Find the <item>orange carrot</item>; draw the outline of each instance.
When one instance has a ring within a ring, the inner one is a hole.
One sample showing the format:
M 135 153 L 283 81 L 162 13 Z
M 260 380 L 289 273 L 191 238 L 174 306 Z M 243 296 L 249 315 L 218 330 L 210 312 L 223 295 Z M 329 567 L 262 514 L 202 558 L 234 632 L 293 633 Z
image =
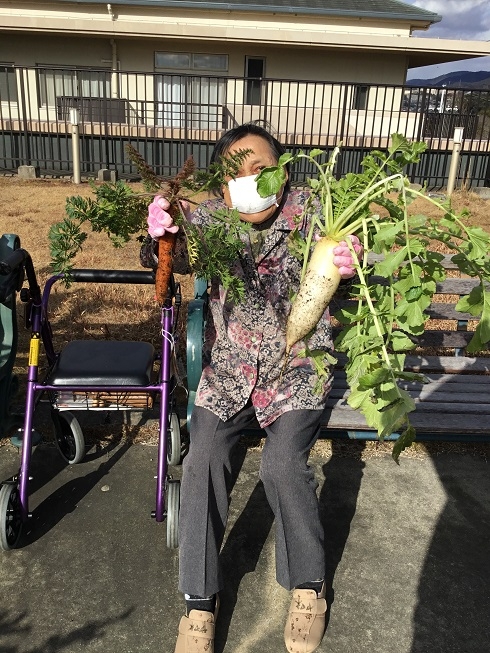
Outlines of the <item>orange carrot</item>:
M 174 233 L 165 232 L 158 240 L 158 264 L 155 275 L 155 281 L 156 299 L 159 304 L 163 304 L 167 298 L 168 288 L 172 272 L 173 264 L 173 253 L 176 237 Z M 173 202 L 168 211 L 171 216 L 175 219 L 175 214 L 179 212 L 179 207 Z
M 175 240 L 175 234 L 167 232 L 162 236 L 158 238 L 158 263 L 155 275 L 155 281 L 156 299 L 159 304 L 163 304 L 167 297 L 168 287 L 172 271 L 172 256 Z

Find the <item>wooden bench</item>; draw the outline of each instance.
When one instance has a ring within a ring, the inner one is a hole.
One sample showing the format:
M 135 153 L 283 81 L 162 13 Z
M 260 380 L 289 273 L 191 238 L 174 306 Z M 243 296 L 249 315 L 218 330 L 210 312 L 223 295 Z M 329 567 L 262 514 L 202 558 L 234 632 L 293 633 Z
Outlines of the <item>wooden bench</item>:
M 424 373 L 429 383 L 400 383 L 402 387 L 410 393 L 416 404 L 416 410 L 410 414 L 410 420 L 417 432 L 417 440 L 428 440 L 481 441 L 490 439 L 490 354 L 475 357 L 466 355 L 465 349 L 473 334 L 468 330 L 469 322 L 475 321 L 474 316 L 456 311 L 455 305 L 460 296 L 468 294 L 477 283 L 474 279 L 450 277 L 437 285 L 437 292 L 431 305 L 426 312 L 430 318 L 427 328 L 417 340 L 417 349 L 406 357 L 406 370 Z M 322 422 L 322 436 L 326 438 L 346 438 L 368 440 L 376 440 L 377 433 L 367 426 L 362 414 L 347 404 L 348 388 L 345 373 L 342 368 L 342 356 L 339 354 L 339 363 L 334 372 L 334 381 Z M 196 342 L 189 344 L 189 338 L 196 339 L 196 325 L 192 323 L 194 310 L 203 314 L 205 307 L 204 289 L 201 282 L 194 307 L 191 302 L 189 317 L 192 326 L 188 336 L 188 372 L 191 367 L 191 380 L 195 385 L 190 391 L 190 411 L 199 375 L 194 365 L 201 365 L 201 359 L 195 360 Z M 456 266 L 450 260 L 450 256 L 445 256 L 443 263 L 447 270 L 455 270 Z M 394 433 L 385 439 L 393 440 L 398 438 L 399 433 Z M 194 352 L 194 361 L 189 356 L 190 347 Z M 331 306 L 332 314 L 339 307 Z

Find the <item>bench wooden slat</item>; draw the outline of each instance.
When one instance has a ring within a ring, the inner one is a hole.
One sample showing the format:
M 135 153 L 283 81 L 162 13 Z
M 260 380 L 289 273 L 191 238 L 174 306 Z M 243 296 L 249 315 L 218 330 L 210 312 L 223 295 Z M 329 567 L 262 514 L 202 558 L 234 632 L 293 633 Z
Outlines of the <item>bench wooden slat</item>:
M 420 337 L 411 337 L 418 347 L 431 348 L 464 349 L 473 337 L 474 333 L 465 331 L 430 331 L 426 330 Z
M 461 349 L 467 346 L 474 334 L 466 331 L 434 330 L 427 330 L 418 337 L 412 336 L 410 337 L 418 347 L 431 348 Z M 334 339 L 339 334 L 340 329 L 335 327 L 333 330 Z
M 479 285 L 479 280 L 472 278 L 450 277 L 442 281 L 436 283 L 436 295 L 444 294 L 445 295 L 465 295 L 470 293 L 473 288 Z M 383 277 L 372 275 L 368 279 L 368 283 L 371 285 L 377 285 L 388 286 L 388 281 Z
M 477 318 L 469 313 L 456 311 L 454 304 L 434 301 L 430 305 L 425 311 L 429 319 L 436 320 L 444 320 L 467 321 L 472 320 L 477 322 Z M 333 315 L 340 309 L 345 309 L 355 306 L 355 301 L 351 300 L 340 300 L 331 304 L 330 311 Z
M 443 281 L 436 284 L 436 294 L 463 295 L 469 294 L 473 288 L 480 284 L 478 279 L 458 278 L 448 278 Z
M 458 413 L 456 414 L 476 415 L 481 416 L 482 420 L 487 419 L 487 427 L 490 432 L 490 405 L 483 403 L 470 403 L 454 401 L 427 401 L 421 400 L 417 397 L 413 397 L 417 408 L 417 412 L 432 412 L 436 411 L 451 414 Z M 346 408 L 350 408 L 345 398 L 330 397 L 327 402 L 327 407 L 336 409 Z
M 438 392 L 430 387 L 426 387 L 407 390 L 408 394 L 418 403 L 423 402 L 427 404 L 434 404 L 449 403 L 452 405 L 459 405 L 458 411 L 462 404 L 470 406 L 475 406 L 484 405 L 488 400 L 488 393 L 482 392 L 474 393 L 451 391 L 450 386 L 445 389 L 441 387 Z M 332 388 L 330 395 L 332 402 L 342 400 L 346 401 L 349 394 L 348 388 Z M 488 410 L 490 412 L 490 404 Z
M 420 412 L 416 410 L 410 414 L 410 421 L 417 431 L 421 433 L 426 432 L 438 433 L 442 435 L 456 432 L 470 435 L 474 433 L 487 435 L 490 431 L 490 415 L 464 415 L 456 413 L 438 412 Z M 328 429 L 347 430 L 372 430 L 367 427 L 364 417 L 360 412 L 352 409 L 348 406 L 336 406 L 333 411 L 326 408 L 322 422 L 322 430 Z
M 458 266 L 450 260 L 453 258 L 454 254 L 444 254 L 441 260 L 441 265 L 447 270 L 458 269 Z M 375 263 L 375 262 L 383 260 L 384 255 L 380 254 L 377 254 L 373 252 L 368 252 L 368 262 L 371 264 Z
M 422 373 L 422 377 L 429 380 L 433 384 L 464 383 L 464 387 L 471 387 L 472 383 L 477 387 L 481 388 L 482 386 L 490 390 L 490 375 L 483 374 L 475 375 L 465 375 L 463 379 L 457 374 L 438 372 L 426 372 Z M 333 371 L 336 385 L 340 383 L 346 386 L 346 373 L 344 369 L 335 368 Z M 401 381 L 399 382 L 408 384 L 416 382 L 412 381 Z M 419 385 L 424 385 L 421 381 Z
M 459 321 L 478 320 L 470 314 L 457 311 L 456 310 L 453 304 L 437 302 L 433 302 L 425 312 L 426 312 L 430 319 L 436 320 L 454 320 Z
M 424 374 L 423 377 L 426 381 L 417 381 L 399 380 L 399 386 L 407 390 L 414 389 L 420 389 L 424 387 L 430 388 L 434 391 L 439 391 L 442 389 L 449 392 L 457 391 L 463 393 L 469 394 L 477 392 L 483 392 L 488 395 L 490 392 L 490 375 L 480 375 L 436 374 Z M 334 384 L 331 392 L 339 391 L 347 389 L 347 382 L 345 370 L 334 370 Z
M 473 394 L 477 392 L 483 392 L 488 396 L 490 389 L 490 376 L 480 375 L 476 376 L 470 375 L 446 374 L 437 375 L 429 374 L 423 377 L 429 380 L 425 383 L 420 383 L 400 380 L 399 385 L 407 390 L 410 389 L 424 386 L 431 388 L 435 391 L 443 390 L 449 392 L 453 392 L 454 387 L 458 392 L 468 394 Z
M 409 371 L 425 373 L 470 374 L 490 374 L 490 357 L 445 356 L 431 356 L 410 354 L 406 356 L 405 370 Z M 338 360 L 338 367 L 341 368 L 346 361 L 346 357 L 341 353 L 337 352 L 336 357 Z
M 414 397 L 417 412 L 434 412 L 434 410 L 440 411 L 442 410 L 448 414 L 460 414 L 481 416 L 481 418 L 490 416 L 490 409 L 489 405 L 484 403 L 486 397 L 480 397 L 480 400 L 483 399 L 483 403 L 468 403 L 464 401 L 453 400 L 453 396 L 445 398 L 451 400 L 448 402 L 441 401 L 439 403 L 436 399 L 427 401 Z
M 472 374 L 479 373 L 490 374 L 490 357 L 474 357 L 442 356 L 438 357 L 430 356 L 422 356 L 408 355 L 406 358 L 406 370 L 429 372 L 439 372 L 455 374 Z

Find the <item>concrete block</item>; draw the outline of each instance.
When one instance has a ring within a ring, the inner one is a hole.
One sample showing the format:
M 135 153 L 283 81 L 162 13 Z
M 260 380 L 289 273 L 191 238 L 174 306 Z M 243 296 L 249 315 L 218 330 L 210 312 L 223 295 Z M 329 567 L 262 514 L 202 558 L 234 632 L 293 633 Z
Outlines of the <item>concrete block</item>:
M 35 179 L 40 177 L 40 171 L 39 167 L 28 165 L 18 166 L 18 176 L 23 179 Z
M 479 196 L 480 198 L 485 199 L 490 199 L 490 187 L 476 187 L 471 189 L 471 191 Z
M 113 183 L 117 181 L 117 170 L 101 169 L 98 172 L 98 181 L 105 182 L 111 182 Z

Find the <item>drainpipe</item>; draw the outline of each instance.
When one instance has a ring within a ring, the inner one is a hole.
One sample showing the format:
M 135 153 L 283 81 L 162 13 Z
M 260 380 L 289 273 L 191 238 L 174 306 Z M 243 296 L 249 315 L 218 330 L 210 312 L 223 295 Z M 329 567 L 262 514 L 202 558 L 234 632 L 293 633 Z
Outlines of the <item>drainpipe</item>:
M 111 88 L 111 95 L 114 99 L 119 97 L 119 90 L 118 69 L 117 46 L 115 39 L 110 39 L 110 43 L 112 50 L 112 71 Z

